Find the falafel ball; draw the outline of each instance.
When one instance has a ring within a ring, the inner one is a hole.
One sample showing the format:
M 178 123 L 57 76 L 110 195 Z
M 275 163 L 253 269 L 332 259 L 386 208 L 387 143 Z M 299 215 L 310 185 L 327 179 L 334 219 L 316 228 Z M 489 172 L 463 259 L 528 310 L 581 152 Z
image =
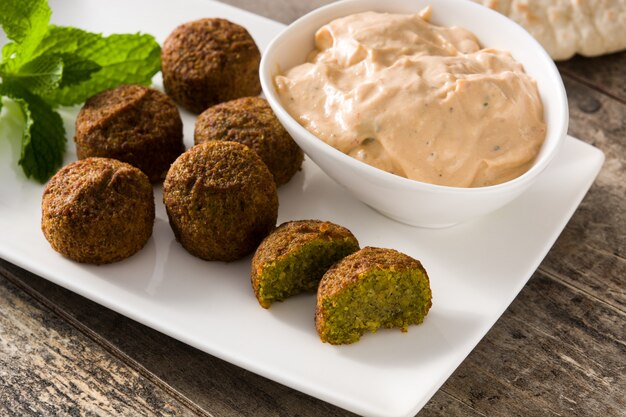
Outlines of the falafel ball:
M 358 241 L 348 229 L 330 222 L 315 220 L 302 220 L 283 223 L 268 236 L 259 246 L 253 258 L 251 276 L 252 286 L 260 305 L 268 309 L 273 301 L 281 301 L 293 295 L 303 292 L 315 292 L 323 275 L 333 263 L 360 249 Z
M 405 333 L 409 325 L 422 323 L 432 304 L 432 295 L 427 274 L 420 262 L 407 255 L 391 249 L 367 247 L 346 257 L 331 267 L 322 278 L 318 289 L 315 321 L 318 333 L 322 341 L 334 344 L 347 344 L 357 342 L 366 331 L 375 332 L 379 328 L 399 328 Z
M 119 261 L 134 254 L 145 245 L 152 233 L 155 214 L 153 190 L 147 176 L 138 169 L 128 164 L 113 159 L 101 158 L 87 158 L 67 165 L 57 172 L 49 182 L 44 190 L 42 202 L 42 231 L 53 248 L 64 256 L 80 263 L 105 264 Z
M 184 151 L 182 122 L 175 104 L 168 96 L 158 90 L 138 85 L 125 85 L 100 93 L 88 99 L 77 116 L 75 139 L 78 158 L 97 157 L 113 158 L 130 164 L 142 170 L 153 183 L 163 180 L 172 162 Z
M 241 97 L 258 95 L 261 91 L 259 76 L 260 52 L 253 39 L 245 28 L 227 20 L 218 18 L 205 18 L 180 25 L 170 34 L 163 45 L 161 55 L 161 65 L 165 90 L 177 103 L 194 113 L 200 113 L 212 105 Z
M 300 168 L 303 160 L 303 152 L 280 123 L 266 100 L 260 97 L 245 97 L 216 105 L 205 110 L 196 120 L 194 138 L 196 144 L 202 143 L 212 140 L 223 140 L 239 142 L 254 150 L 268 167 L 273 176 L 277 186 L 287 183 Z
M 231 142 L 212 141 L 192 147 L 178 158 L 172 165 L 164 183 L 164 200 L 171 226 L 177 239 L 187 251 L 196 256 L 209 261 L 234 261 L 252 252 L 275 226 L 278 212 L 278 199 L 276 187 L 271 174 L 266 166 L 254 151 L 239 143 Z

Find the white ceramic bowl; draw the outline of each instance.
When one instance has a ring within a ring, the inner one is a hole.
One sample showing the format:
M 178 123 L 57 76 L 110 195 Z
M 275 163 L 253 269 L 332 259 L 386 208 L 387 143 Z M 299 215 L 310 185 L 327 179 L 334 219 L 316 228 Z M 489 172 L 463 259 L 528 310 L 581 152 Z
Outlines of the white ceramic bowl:
M 304 16 L 290 25 L 272 41 L 263 56 L 260 67 L 260 78 L 264 93 L 278 118 L 306 154 L 331 177 L 362 201 L 388 217 L 410 225 L 429 227 L 445 227 L 492 212 L 516 198 L 533 183 L 555 155 L 567 132 L 568 118 L 567 98 L 560 76 L 552 60 L 540 45 L 522 28 L 507 18 L 487 8 L 466 0 L 348 0 L 320 8 Z M 274 76 L 305 61 L 307 54 L 314 49 L 314 33 L 323 25 L 339 17 L 370 10 L 379 12 L 414 13 L 429 5 L 433 6 L 432 23 L 445 26 L 461 26 L 473 32 L 484 46 L 511 51 L 514 58 L 523 64 L 526 72 L 536 80 L 543 103 L 547 132 L 544 144 L 532 168 L 521 176 L 505 183 L 481 188 L 465 188 L 441 186 L 411 180 L 385 172 L 352 158 L 327 144 L 302 127 L 282 106 L 275 89 Z

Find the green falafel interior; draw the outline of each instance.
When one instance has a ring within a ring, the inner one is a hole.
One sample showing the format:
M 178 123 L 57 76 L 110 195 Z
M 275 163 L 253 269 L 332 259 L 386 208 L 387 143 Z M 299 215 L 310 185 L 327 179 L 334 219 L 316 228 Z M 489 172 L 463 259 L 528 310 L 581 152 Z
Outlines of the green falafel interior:
M 322 299 L 318 309 L 324 312 L 322 321 L 319 316 L 317 326 L 321 340 L 333 344 L 349 344 L 359 341 L 360 337 L 367 332 L 375 332 L 380 328 L 400 328 L 403 332 L 407 331 L 409 325 L 422 323 L 431 306 L 432 295 L 427 276 L 422 269 L 408 269 L 397 271 L 390 269 L 374 269 L 362 274 L 357 281 L 332 297 Z
M 359 249 L 358 242 L 352 236 L 341 239 L 330 239 L 321 238 L 312 240 L 304 244 L 298 250 L 265 265 L 259 273 L 259 284 L 257 296 L 260 305 L 268 309 L 273 301 L 282 301 L 291 296 L 299 293 L 316 291 L 320 280 L 324 274 L 332 264 Z

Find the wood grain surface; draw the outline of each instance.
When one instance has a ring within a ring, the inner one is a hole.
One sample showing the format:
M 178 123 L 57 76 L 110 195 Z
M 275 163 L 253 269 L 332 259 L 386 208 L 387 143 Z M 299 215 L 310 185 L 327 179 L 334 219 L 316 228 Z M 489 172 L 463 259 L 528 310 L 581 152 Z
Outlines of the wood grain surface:
M 626 416 L 626 146 L 626 52 L 591 59 L 578 57 L 559 64 L 570 102 L 570 133 L 606 152 L 606 162 L 595 184 L 533 277 L 498 322 L 418 415 L 424 416 Z M 0 259 L 0 415 L 168 415 L 235 416 L 347 416 L 352 414 L 201 352 L 98 305 Z M 329 0 L 229 0 L 225 2 L 286 23 Z

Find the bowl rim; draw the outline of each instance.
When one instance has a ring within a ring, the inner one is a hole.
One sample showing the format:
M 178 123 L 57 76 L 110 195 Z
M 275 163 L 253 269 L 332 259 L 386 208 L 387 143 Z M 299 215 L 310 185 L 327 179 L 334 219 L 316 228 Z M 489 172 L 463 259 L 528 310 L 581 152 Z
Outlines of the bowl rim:
M 377 177 L 393 186 L 437 193 L 454 194 L 488 194 L 500 191 L 510 191 L 527 185 L 545 169 L 557 153 L 566 135 L 569 121 L 569 112 L 566 92 L 562 79 L 554 62 L 539 42 L 522 27 L 511 19 L 487 7 L 470 1 L 458 0 L 441 0 L 433 1 L 432 8 L 437 7 L 438 2 L 454 3 L 459 6 L 479 10 L 491 19 L 505 20 L 512 31 L 523 37 L 532 44 L 538 59 L 548 67 L 548 77 L 554 79 L 552 95 L 554 104 L 553 109 L 556 114 L 557 126 L 551 126 L 553 135 L 546 135 L 542 147 L 546 145 L 549 137 L 554 144 L 550 150 L 537 158 L 530 169 L 518 177 L 502 183 L 480 187 L 460 187 L 434 184 L 406 178 L 369 165 L 346 154 L 328 144 L 309 131 L 287 112 L 277 96 L 272 71 L 277 65 L 270 61 L 277 53 L 285 39 L 303 25 L 316 20 L 329 11 L 363 3 L 368 4 L 372 0 L 342 0 L 316 9 L 295 20 L 274 37 L 262 55 L 259 70 L 259 76 L 264 94 L 279 120 L 287 122 L 318 150 L 339 159 L 357 170 Z M 353 13 L 344 14 L 338 13 L 330 19 L 336 19 Z M 385 9 L 385 4 L 381 3 L 381 8 Z M 369 8 L 363 8 L 362 12 L 369 10 Z M 545 110 L 546 103 L 542 101 Z M 326 24 L 331 20 L 325 19 Z M 518 61 L 524 66 L 524 62 Z

